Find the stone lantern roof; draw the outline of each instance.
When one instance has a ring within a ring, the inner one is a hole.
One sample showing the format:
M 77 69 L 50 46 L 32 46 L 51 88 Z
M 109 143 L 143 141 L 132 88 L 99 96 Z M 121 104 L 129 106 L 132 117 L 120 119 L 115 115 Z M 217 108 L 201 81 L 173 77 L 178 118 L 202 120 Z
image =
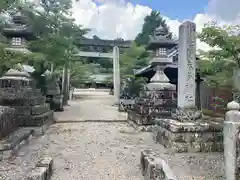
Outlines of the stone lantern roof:
M 28 24 L 27 20 L 25 16 L 23 16 L 21 12 L 16 12 L 15 14 L 11 16 L 12 22 L 13 23 L 9 23 L 3 30 L 3 35 L 7 37 L 24 37 L 26 39 L 35 39 L 34 33 L 33 30 Z
M 19 11 L 15 13 L 12 17 L 12 21 L 16 24 L 27 24 L 27 18 Z
M 1 79 L 11 79 L 20 80 L 24 80 L 29 81 L 31 77 L 27 72 L 23 72 L 13 69 L 9 69 L 11 70 L 8 70 L 2 78 L 0 78 Z
M 177 41 L 170 39 L 166 36 L 168 36 L 167 30 L 164 28 L 160 26 L 159 27 L 155 29 L 153 37 L 152 35 L 149 36 L 150 40 L 147 47 L 145 48 L 148 50 L 154 50 L 158 48 L 164 47 L 168 49 L 170 49 L 177 45 Z

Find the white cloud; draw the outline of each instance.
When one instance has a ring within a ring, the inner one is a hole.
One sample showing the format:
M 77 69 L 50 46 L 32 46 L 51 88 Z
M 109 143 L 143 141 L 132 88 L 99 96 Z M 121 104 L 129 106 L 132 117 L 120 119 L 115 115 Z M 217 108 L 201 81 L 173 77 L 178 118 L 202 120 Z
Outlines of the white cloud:
M 102 38 L 113 39 L 119 37 L 126 39 L 134 39 L 137 34 L 141 31 L 142 25 L 144 21 L 144 17 L 151 13 L 151 8 L 146 6 L 139 5 L 135 5 L 128 3 L 124 0 L 79 0 L 78 3 L 74 2 L 73 16 L 75 17 L 77 23 L 81 24 L 85 27 L 92 29 L 92 31 L 88 36 L 96 35 Z M 204 24 L 212 20 L 217 21 L 221 24 L 229 24 L 236 23 L 240 22 L 240 9 L 238 8 L 240 5 L 240 0 L 210 0 L 205 14 L 196 14 L 195 18 L 191 20 L 196 23 L 198 33 L 203 28 Z M 165 16 L 166 21 L 174 35 L 178 36 L 178 27 L 182 22 L 176 19 L 171 19 Z M 201 49 L 207 50 L 209 47 L 205 44 L 198 41 L 197 42 L 197 47 Z M 228 2 L 230 1 L 234 2 L 231 4 Z
M 149 7 L 138 5 L 135 6 L 130 3 L 113 3 L 118 0 L 101 0 L 102 2 L 106 2 L 98 6 L 94 1 L 90 0 L 81 0 L 77 3 L 74 3 L 74 8 L 73 10 L 75 19 L 78 24 L 82 24 L 84 26 L 92 29 L 91 35 L 95 34 L 102 38 L 106 38 L 113 39 L 119 37 L 126 39 L 132 39 L 135 37 L 136 33 L 140 31 L 142 26 L 144 17 L 152 11 Z

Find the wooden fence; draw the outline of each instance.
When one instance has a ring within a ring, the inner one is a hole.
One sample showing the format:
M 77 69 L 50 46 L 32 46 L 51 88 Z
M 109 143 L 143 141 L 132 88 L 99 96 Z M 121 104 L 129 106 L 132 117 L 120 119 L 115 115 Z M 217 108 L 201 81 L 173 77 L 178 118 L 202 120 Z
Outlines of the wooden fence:
M 215 88 L 211 87 L 205 83 L 202 83 L 200 89 L 200 96 L 202 109 L 207 110 L 213 111 L 215 113 L 220 113 L 222 114 L 226 112 L 226 107 L 228 102 L 232 101 L 233 94 L 232 93 L 232 89 L 228 87 L 220 88 Z

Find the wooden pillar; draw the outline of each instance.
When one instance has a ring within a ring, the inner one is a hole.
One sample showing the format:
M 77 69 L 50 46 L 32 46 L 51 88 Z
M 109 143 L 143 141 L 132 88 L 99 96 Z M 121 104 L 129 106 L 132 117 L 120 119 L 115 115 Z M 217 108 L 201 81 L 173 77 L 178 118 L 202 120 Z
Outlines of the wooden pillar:
M 68 73 L 69 75 L 68 71 L 69 72 L 68 68 L 68 64 L 67 62 L 64 66 L 63 72 L 62 85 L 63 102 L 63 105 L 67 105 L 68 101 L 69 91 L 68 83 L 69 85 L 68 80 Z

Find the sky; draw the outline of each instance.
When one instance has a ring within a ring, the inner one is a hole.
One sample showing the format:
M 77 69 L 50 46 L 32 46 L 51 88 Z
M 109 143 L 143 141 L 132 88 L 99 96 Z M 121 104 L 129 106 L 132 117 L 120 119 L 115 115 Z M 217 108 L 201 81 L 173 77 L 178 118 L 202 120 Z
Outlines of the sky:
M 230 24 L 240 24 L 240 0 L 80 0 L 77 2 L 73 1 L 73 15 L 76 20 L 76 23 L 92 30 L 88 36 L 96 35 L 103 39 L 114 39 L 120 37 L 124 39 L 128 39 L 133 40 L 141 30 L 144 20 L 144 18 L 154 10 L 160 11 L 161 15 L 165 18 L 167 23 L 174 35 L 178 36 L 178 29 L 180 24 L 186 20 L 189 20 L 195 22 L 197 26 L 197 31 L 200 32 L 204 25 L 206 23 L 210 21 L 217 21 L 219 25 Z M 207 50 L 209 47 L 205 44 L 197 40 L 197 48 L 200 49 Z

